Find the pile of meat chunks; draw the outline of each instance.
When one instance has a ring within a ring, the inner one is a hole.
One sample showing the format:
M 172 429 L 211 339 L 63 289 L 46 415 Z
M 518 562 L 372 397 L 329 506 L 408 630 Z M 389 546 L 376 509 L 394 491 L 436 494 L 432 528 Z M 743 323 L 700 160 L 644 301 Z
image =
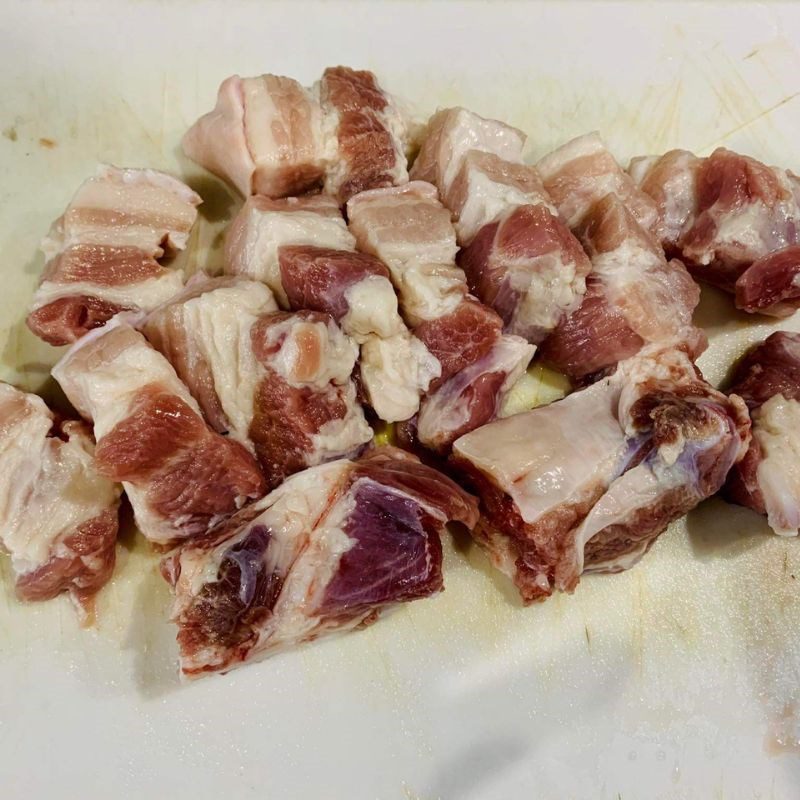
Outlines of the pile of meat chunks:
M 43 600 L 67 590 L 84 616 L 113 571 L 118 508 L 124 491 L 141 532 L 162 555 L 162 573 L 172 587 L 182 673 L 188 677 L 226 670 L 328 633 L 368 625 L 385 608 L 442 590 L 442 534 L 448 521 L 463 524 L 528 603 L 575 587 L 584 572 L 615 572 L 634 565 L 670 523 L 716 492 L 765 516 L 777 535 L 797 535 L 800 515 L 800 335 L 776 332 L 744 357 L 727 394 L 708 385 L 694 362 L 708 342 L 692 320 L 702 280 L 730 292 L 732 304 L 745 312 L 785 317 L 800 305 L 800 178 L 721 148 L 705 158 L 681 151 L 634 159 L 626 173 L 595 133 L 577 138 L 529 166 L 523 160 L 524 133 L 461 108 L 440 109 L 429 121 L 409 171 L 413 124 L 371 73 L 336 66 L 309 89 L 286 77 L 227 78 L 213 107 L 183 137 L 185 154 L 239 190 L 245 202 L 228 229 L 222 274 L 185 276 L 172 259 L 189 241 L 201 198 L 177 178 L 152 170 L 103 166 L 82 184 L 42 244 L 48 261 L 28 317 L 30 330 L 52 345 L 70 345 L 52 372 L 81 419 L 63 420 L 35 396 L 1 384 L 2 540 L 11 557 L 20 599 Z M 532 363 L 568 377 L 572 391 L 547 405 L 519 409 L 518 397 Z

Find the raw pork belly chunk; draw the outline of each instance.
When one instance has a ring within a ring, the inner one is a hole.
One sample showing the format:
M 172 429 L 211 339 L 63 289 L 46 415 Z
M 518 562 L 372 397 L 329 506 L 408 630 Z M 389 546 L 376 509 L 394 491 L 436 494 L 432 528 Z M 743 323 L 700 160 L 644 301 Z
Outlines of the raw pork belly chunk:
M 46 600 L 68 590 L 82 616 L 89 613 L 93 596 L 110 578 L 115 564 L 115 546 L 118 529 L 119 488 L 99 472 L 95 461 L 93 440 L 87 425 L 78 421 L 57 421 L 40 397 L 25 393 L 5 383 L 0 383 L 0 541 L 11 556 L 18 596 L 25 600 Z
M 353 454 L 373 436 L 356 397 L 356 387 L 351 375 L 359 352 L 328 314 L 311 311 L 292 313 L 280 312 L 269 289 L 262 283 L 236 277 L 212 278 L 199 274 L 190 280 L 184 293 L 168 305 L 150 315 L 142 329 L 149 340 L 169 360 L 215 430 L 230 436 L 256 456 L 270 488 L 276 486 L 287 476 L 306 467 Z
M 751 350 L 740 363 L 735 372 L 731 390 L 742 397 L 749 407 L 753 426 L 753 440 L 745 458 L 731 472 L 726 489 L 726 496 L 733 501 L 766 515 L 771 528 L 779 535 L 796 536 L 800 525 L 800 333 L 776 332 Z
M 668 524 L 720 489 L 730 469 L 743 455 L 749 442 L 749 419 L 743 402 L 736 396 L 729 398 L 707 385 L 684 352 L 650 346 L 619 366 L 614 374 L 553 404 L 493 422 L 462 437 L 454 445 L 452 460 L 474 483 L 482 499 L 482 517 L 475 534 L 497 567 L 513 579 L 526 603 L 546 597 L 556 590 L 572 592 L 583 572 L 613 572 L 629 568 L 643 555 Z
M 666 261 L 662 248 L 652 235 L 642 227 L 616 194 L 608 194 L 586 214 L 578 232 L 592 261 L 592 272 L 588 277 L 586 294 L 579 308 L 566 318 L 542 344 L 540 354 L 545 362 L 573 378 L 585 382 L 614 367 L 618 362 L 635 354 L 646 344 L 657 343 L 681 346 L 694 358 L 705 349 L 707 342 L 704 332 L 692 325 L 692 313 L 699 300 L 699 289 L 679 260 Z
M 566 225 L 561 221 L 536 169 L 523 163 L 521 155 L 525 138 L 523 133 L 497 120 L 488 120 L 462 108 L 441 110 L 430 119 L 426 138 L 410 176 L 435 183 L 445 205 L 452 212 L 460 245 L 459 264 L 465 271 L 472 292 L 502 317 L 506 332 L 521 336 L 538 344 L 564 317 L 578 306 L 585 291 L 585 279 L 591 263 Z
M 656 200 L 660 218 L 658 230 L 665 248 L 681 258 L 695 277 L 735 294 L 736 308 L 784 318 L 800 307 L 800 178 L 785 170 L 768 166 L 754 159 L 720 148 L 707 158 L 698 158 L 685 151 L 671 151 L 662 156 L 634 159 L 629 170 L 643 190 Z
M 473 527 L 478 518 L 476 501 L 448 478 L 401 451 L 386 447 L 375 450 L 357 461 L 339 460 L 296 474 L 271 493 L 216 529 L 177 550 L 162 561 L 162 572 L 175 589 L 172 617 L 177 624 L 183 674 L 190 677 L 232 668 L 336 631 L 345 631 L 372 622 L 385 607 L 434 594 L 442 589 L 442 553 L 439 535 L 448 519 Z
M 34 295 L 27 324 L 36 335 L 53 345 L 73 343 L 91 329 L 101 326 L 120 311 L 149 311 L 179 292 L 184 282 L 181 270 L 166 267 L 159 261 L 185 248 L 202 199 L 180 181 L 166 174 L 148 169 L 122 169 L 103 165 L 78 190 L 64 214 L 53 225 L 42 245 L 47 261 L 41 283 Z
M 236 187 L 244 196 L 257 195 L 280 198 L 322 188 L 343 203 L 353 194 L 365 189 L 402 183 L 408 180 L 405 152 L 407 141 L 406 123 L 394 100 L 381 89 L 373 73 L 342 67 L 325 69 L 321 82 L 308 90 L 291 78 L 269 75 L 251 78 L 229 77 L 220 87 L 215 108 L 198 120 L 184 136 L 183 148 L 187 156 Z
M 347 206 L 351 229 L 361 249 L 378 257 L 387 265 L 400 299 L 400 306 L 415 335 L 438 362 L 439 371 L 420 407 L 415 423 L 416 437 L 427 447 L 444 453 L 458 436 L 493 419 L 498 413 L 506 396 L 527 367 L 535 348 L 519 336 L 502 334 L 503 320 L 492 310 L 468 294 L 464 275 L 455 264 L 456 239 L 449 213 L 438 200 L 435 186 L 421 181 L 413 181 L 405 186 L 367 191 L 352 198 Z
M 375 257 L 355 251 L 355 239 L 349 231 L 336 201 L 324 196 L 275 200 L 259 197 L 249 198 L 232 224 L 228 234 L 225 254 L 226 272 L 265 281 L 283 308 L 316 310 L 333 316 L 345 332 L 360 344 L 361 358 L 359 368 L 360 383 L 368 401 L 379 418 L 389 422 L 404 420 L 414 415 L 419 408 L 420 396 L 439 373 L 438 363 L 420 341 L 411 335 L 398 311 L 397 298 L 386 266 Z
M 84 418 L 93 422 L 97 445 L 95 454 L 98 471 L 107 478 L 122 482 L 133 509 L 138 528 L 150 541 L 164 546 L 203 532 L 264 493 L 264 480 L 254 459 L 241 444 L 216 433 L 205 423 L 198 405 L 167 360 L 147 343 L 143 335 L 116 319 L 74 344 L 52 371 L 70 401 Z
M 641 190 L 620 166 L 606 147 L 597 133 L 593 132 L 572 140 L 541 159 L 536 165 L 545 188 L 565 223 L 572 229 L 578 228 L 597 203 L 610 193 L 617 195 L 639 224 L 648 231 L 655 232 L 659 216 L 656 204 L 650 196 Z

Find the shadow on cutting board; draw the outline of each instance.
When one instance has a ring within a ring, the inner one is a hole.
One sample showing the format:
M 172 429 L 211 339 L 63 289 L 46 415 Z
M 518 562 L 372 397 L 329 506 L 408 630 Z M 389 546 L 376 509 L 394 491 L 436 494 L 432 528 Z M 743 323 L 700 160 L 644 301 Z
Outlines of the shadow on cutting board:
M 133 653 L 133 674 L 137 691 L 144 699 L 156 699 L 182 688 L 178 672 L 178 653 L 174 627 L 168 620 L 171 603 L 171 595 L 168 585 L 159 572 L 159 555 L 151 550 L 150 545 L 138 531 L 134 531 L 127 543 L 122 543 L 138 556 L 135 564 L 129 564 L 128 568 L 138 568 L 141 572 L 134 594 L 133 613 L 124 641 L 124 647 Z M 122 539 L 129 537 L 127 532 Z
M 520 608 L 524 607 L 518 591 L 511 580 L 492 564 L 488 556 L 474 540 L 468 530 L 464 526 L 451 522 L 447 527 L 451 535 L 455 551 L 467 561 L 472 568 L 480 571 L 487 576 L 506 602 L 512 606 Z
M 772 535 L 765 518 L 748 509 L 726 503 L 721 498 L 715 497 L 699 505 L 686 516 L 686 528 L 693 555 L 701 561 L 720 558 L 736 558 L 753 549 L 763 546 Z

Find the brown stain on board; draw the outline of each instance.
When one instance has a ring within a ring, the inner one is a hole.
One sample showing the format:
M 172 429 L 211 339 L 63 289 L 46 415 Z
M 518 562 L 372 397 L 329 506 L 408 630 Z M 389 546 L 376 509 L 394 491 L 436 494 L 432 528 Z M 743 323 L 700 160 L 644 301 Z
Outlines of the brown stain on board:
M 10 126 L 2 131 L 3 137 L 13 142 L 16 142 L 18 138 L 18 134 L 16 129 L 14 126 Z
M 58 142 L 50 138 L 46 137 L 41 137 L 38 141 L 39 146 L 46 149 L 53 149 L 58 146 Z

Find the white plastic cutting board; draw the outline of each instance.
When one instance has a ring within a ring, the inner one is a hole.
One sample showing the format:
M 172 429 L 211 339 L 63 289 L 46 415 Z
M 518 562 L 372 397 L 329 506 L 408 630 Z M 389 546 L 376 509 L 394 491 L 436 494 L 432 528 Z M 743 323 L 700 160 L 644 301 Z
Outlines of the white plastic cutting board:
M 21 607 L 13 598 L 7 560 L 0 561 L 0 790 L 1 798 L 311 798 L 315 800 L 505 800 L 509 798 L 800 798 L 800 543 L 771 536 L 756 515 L 712 500 L 664 535 L 641 565 L 623 575 L 587 578 L 574 594 L 525 609 L 474 548 L 462 541 L 446 545 L 446 592 L 399 609 L 366 631 L 323 642 L 230 674 L 181 687 L 176 677 L 173 631 L 165 621 L 169 595 L 146 548 L 131 534 L 122 543 L 117 576 L 100 598 L 100 627 L 81 632 L 66 601 Z M 42 265 L 37 242 L 97 161 L 170 169 L 187 177 L 206 200 L 190 262 L 213 266 L 219 264 L 219 232 L 239 201 L 180 155 L 178 138 L 195 117 L 212 106 L 218 83 L 229 74 L 284 73 L 312 83 L 325 65 L 343 63 L 375 70 L 386 87 L 413 100 L 422 113 L 456 102 L 527 130 L 532 158 L 586 129 L 599 128 L 619 158 L 681 146 L 705 153 L 722 143 L 800 172 L 800 8 L 788 6 L 728 4 L 325 3 L 213 2 L 4 2 L 0 15 L 0 377 L 34 390 L 44 386 L 57 351 L 35 341 L 23 326 L 26 306 Z M 713 345 L 700 364 L 718 382 L 734 357 L 773 326 L 729 312 L 730 303 L 707 291 L 697 318 L 711 329 Z

